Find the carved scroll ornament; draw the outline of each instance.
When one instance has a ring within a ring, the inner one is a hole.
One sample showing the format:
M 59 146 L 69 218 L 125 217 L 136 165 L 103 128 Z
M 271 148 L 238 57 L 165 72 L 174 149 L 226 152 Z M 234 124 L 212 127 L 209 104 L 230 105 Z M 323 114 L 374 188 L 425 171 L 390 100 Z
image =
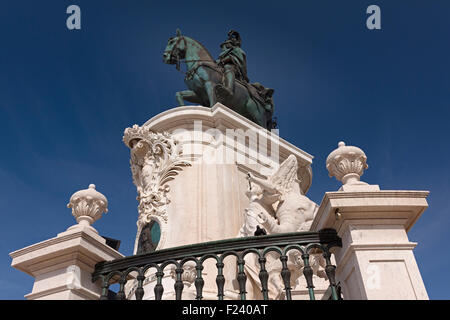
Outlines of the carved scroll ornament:
M 170 202 L 169 193 L 170 189 L 167 183 L 173 179 L 183 167 L 192 165 L 187 161 L 182 159 L 182 149 L 176 140 L 168 132 L 157 133 L 144 126 L 133 125 L 135 126 L 125 129 L 123 140 L 126 145 L 130 148 L 131 156 L 130 163 L 134 184 L 136 185 L 138 194 L 137 199 L 139 202 L 138 210 L 139 214 L 138 225 L 138 229 L 150 221 L 153 217 L 157 217 L 157 220 L 167 223 L 167 206 Z

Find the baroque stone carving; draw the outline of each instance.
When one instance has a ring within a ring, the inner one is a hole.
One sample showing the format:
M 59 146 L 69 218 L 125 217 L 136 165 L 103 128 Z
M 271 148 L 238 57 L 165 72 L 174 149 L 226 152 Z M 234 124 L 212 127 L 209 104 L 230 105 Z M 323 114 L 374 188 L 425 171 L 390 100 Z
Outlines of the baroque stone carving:
M 248 207 L 244 209 L 245 213 L 244 223 L 239 231 L 237 237 L 242 237 L 253 236 L 259 225 L 258 214 L 263 211 L 268 212 L 275 216 L 275 213 L 273 207 L 273 201 L 267 197 L 263 197 L 263 189 L 258 185 L 249 183 L 249 187 L 247 190 L 246 194 L 250 201 Z M 249 173 L 248 175 L 249 179 L 251 176 Z
M 107 212 L 108 201 L 104 195 L 99 192 L 95 190 L 95 185 L 91 183 L 87 189 L 81 190 L 74 193 L 71 197 L 67 207 L 72 209 L 72 213 L 79 225 L 88 227 L 97 220 L 101 218 L 102 214 Z
M 138 210 L 139 214 L 138 225 L 138 229 L 151 221 L 152 217 L 157 217 L 157 220 L 167 223 L 167 205 L 171 202 L 168 193 L 170 189 L 167 183 L 173 179 L 183 167 L 192 165 L 187 161 L 182 158 L 182 150 L 177 140 L 173 138 L 171 134 L 164 132 L 160 133 L 154 132 L 144 126 L 133 125 L 135 126 L 125 129 L 123 141 L 130 149 L 131 156 L 130 163 L 134 183 L 136 186 L 138 195 L 137 200 L 139 201 Z
M 329 177 L 336 177 L 337 180 L 342 181 L 343 185 L 350 184 L 366 184 L 365 182 L 361 182 L 360 178 L 363 174 L 364 170 L 368 168 L 366 155 L 360 148 L 353 146 L 346 146 L 344 141 L 338 142 L 338 148 L 331 152 L 327 158 L 326 163 L 326 167 L 329 172 Z
M 245 221 L 238 235 L 242 237 L 253 236 L 258 225 L 262 225 L 269 234 L 305 231 L 309 230 L 318 208 L 317 204 L 301 193 L 300 182 L 297 178 L 298 163 L 295 155 L 290 155 L 280 166 L 277 171 L 266 179 L 260 179 L 248 173 L 249 187 L 247 194 L 250 200 L 250 204 L 245 210 Z M 266 257 L 266 268 L 269 273 L 269 279 L 268 286 L 270 299 L 280 299 L 283 292 L 284 284 L 280 275 L 282 267 L 280 260 L 275 253 L 268 253 Z M 249 294 L 258 299 L 260 294 L 259 265 L 255 256 L 248 255 L 246 259 L 245 270 L 254 289 Z M 291 272 L 291 285 L 295 287 L 295 283 L 302 274 L 304 265 L 301 255 L 296 251 L 289 251 L 288 267 Z M 321 277 L 327 277 L 324 271 L 325 261 L 319 252 L 310 256 L 311 264 L 314 275 Z
M 304 231 L 308 231 L 318 207 L 312 200 L 303 195 L 297 177 L 298 163 L 295 155 L 290 155 L 280 166 L 278 170 L 267 179 L 260 179 L 248 173 L 248 179 L 250 183 L 250 188 L 255 190 L 249 190 L 250 199 L 251 201 L 249 206 L 246 210 L 246 222 L 248 231 L 256 229 L 256 221 L 265 228 L 269 234 L 278 233 Z M 257 185 L 254 188 L 252 182 Z

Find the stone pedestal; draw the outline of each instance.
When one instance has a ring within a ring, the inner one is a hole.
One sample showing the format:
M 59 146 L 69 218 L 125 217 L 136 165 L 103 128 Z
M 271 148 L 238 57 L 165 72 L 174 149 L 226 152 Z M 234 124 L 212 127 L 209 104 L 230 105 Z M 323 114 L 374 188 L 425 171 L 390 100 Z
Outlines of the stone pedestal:
M 100 298 L 101 292 L 101 285 L 98 281 L 92 284 L 91 275 L 97 262 L 123 258 L 122 254 L 108 246 L 106 242 L 90 224 L 99 219 L 103 213 L 107 211 L 107 201 L 105 197 L 95 190 L 95 186 L 91 184 L 88 189 L 78 191 L 72 196 L 68 205 L 76 219 L 78 223 L 56 237 L 24 248 L 10 253 L 12 260 L 11 266 L 35 278 L 34 286 L 31 293 L 25 296 L 28 300 L 96 300 Z
M 81 227 L 61 233 L 56 237 L 13 252 L 10 255 L 13 260 L 11 266 L 28 274 L 36 279 L 31 293 L 25 296 L 29 300 L 41 299 L 66 300 L 98 300 L 101 293 L 101 283 L 92 283 L 91 277 L 95 264 L 102 261 L 116 259 L 124 256 L 107 245 L 105 240 L 89 228 Z
M 249 203 L 249 199 L 246 194 L 249 184 L 246 178 L 249 171 L 256 177 L 264 178 L 273 173 L 286 158 L 293 153 L 299 166 L 298 178 L 301 182 L 302 191 L 306 194 L 311 184 L 312 176 L 311 170 L 312 156 L 279 137 L 276 131 L 270 132 L 219 103 L 212 108 L 200 106 L 184 106 L 171 109 L 157 115 L 141 126 L 136 125 L 125 130 L 123 141 L 130 149 L 133 180 L 137 188 L 139 205 L 139 212 L 134 253 L 143 253 L 142 248 L 153 250 L 236 237 L 243 223 L 245 210 Z M 205 278 L 204 296 L 210 292 L 216 299 L 217 291 L 215 276 Z M 225 267 L 225 278 L 235 280 L 235 265 L 230 257 L 230 268 Z M 217 274 L 215 263 L 211 260 L 205 263 L 204 274 Z M 158 232 L 149 232 L 145 226 L 153 226 L 156 222 L 161 233 L 157 242 Z M 232 291 L 237 288 L 236 283 L 227 282 L 224 289 Z
M 336 229 L 343 242 L 342 248 L 334 250 L 337 265 L 336 274 L 336 279 L 341 285 L 344 298 L 349 300 L 366 299 L 429 299 L 424 285 L 412 250 L 418 244 L 409 241 L 407 233 L 428 206 L 426 199 L 428 191 L 390 191 L 380 190 L 379 185 L 370 185 L 359 180 L 364 170 L 368 167 L 366 163 L 367 158 L 362 150 L 356 147 L 347 146 L 341 141 L 338 148 L 330 154 L 327 160 L 327 167 L 330 172 L 330 176 L 334 176 L 345 184 L 336 192 L 326 192 L 311 227 L 312 232 L 326 227 Z
M 311 170 L 312 156 L 282 139 L 274 132 L 270 132 L 219 103 L 212 108 L 200 106 L 186 106 L 174 108 L 161 113 L 149 120 L 142 126 L 134 126 L 125 130 L 124 142 L 131 150 L 131 166 L 134 182 L 137 188 L 139 205 L 138 227 L 135 245 L 135 254 L 138 250 L 141 230 L 148 222 L 155 221 L 160 225 L 161 235 L 156 250 L 164 248 L 236 237 L 243 221 L 244 210 L 249 202 L 246 192 L 248 185 L 246 175 L 248 171 L 259 177 L 264 177 L 272 173 L 291 154 L 296 155 L 299 166 L 299 177 L 305 195 L 311 184 L 312 176 Z
M 408 240 L 407 232 L 422 213 L 427 207 L 426 198 L 429 192 L 421 191 L 372 191 L 349 192 L 339 191 L 326 193 L 312 226 L 312 231 L 324 228 L 335 228 L 343 241 L 343 248 L 335 250 L 336 264 L 336 280 L 341 283 L 344 298 L 349 300 L 364 299 L 429 299 L 424 285 L 412 250 L 417 244 Z

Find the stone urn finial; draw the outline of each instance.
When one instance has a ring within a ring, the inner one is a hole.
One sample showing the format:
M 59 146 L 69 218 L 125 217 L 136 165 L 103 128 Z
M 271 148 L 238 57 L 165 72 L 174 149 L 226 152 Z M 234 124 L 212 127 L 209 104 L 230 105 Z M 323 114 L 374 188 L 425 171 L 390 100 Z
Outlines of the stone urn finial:
M 95 230 L 91 225 L 97 220 L 101 218 L 102 214 L 107 212 L 108 201 L 105 196 L 96 190 L 94 184 L 90 184 L 88 189 L 81 190 L 74 193 L 71 197 L 67 207 L 72 209 L 72 213 L 76 220 L 78 224 L 72 227 L 77 227 L 81 226 L 90 228 Z
M 329 172 L 329 177 L 336 177 L 337 180 L 342 181 L 343 185 L 356 185 L 367 184 L 359 179 L 363 174 L 364 170 L 368 168 L 366 155 L 360 148 L 353 146 L 346 146 L 344 141 L 338 142 L 338 148 L 331 152 L 328 156 L 326 162 L 326 167 Z

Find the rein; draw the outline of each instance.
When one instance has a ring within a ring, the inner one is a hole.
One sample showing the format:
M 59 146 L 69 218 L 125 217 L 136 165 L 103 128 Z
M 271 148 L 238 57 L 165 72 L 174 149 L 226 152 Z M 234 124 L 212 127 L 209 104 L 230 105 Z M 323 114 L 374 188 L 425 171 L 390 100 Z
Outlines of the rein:
M 186 72 L 184 72 L 178 69 L 182 74 L 185 74 L 185 79 L 187 80 L 192 79 L 193 76 L 196 72 L 199 67 L 207 67 L 217 72 L 221 73 L 223 71 L 211 65 L 200 63 L 198 63 L 188 71 Z M 185 64 L 187 62 L 214 62 L 210 60 L 203 60 L 199 59 L 197 60 L 184 60 Z

